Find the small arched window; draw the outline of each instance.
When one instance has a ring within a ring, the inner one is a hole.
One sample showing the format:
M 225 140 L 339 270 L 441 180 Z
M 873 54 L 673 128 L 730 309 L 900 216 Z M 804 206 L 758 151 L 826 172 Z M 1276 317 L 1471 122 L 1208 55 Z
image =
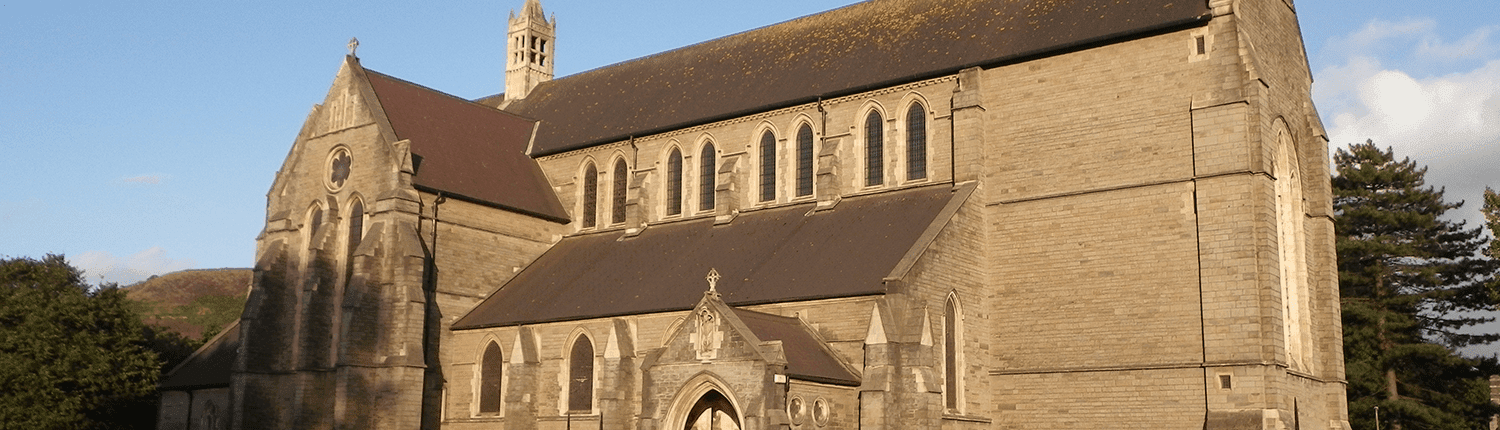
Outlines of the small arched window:
M 480 373 L 479 412 L 484 413 L 498 413 L 501 409 L 503 368 L 505 364 L 501 348 L 496 342 L 490 341 L 487 346 L 482 356 Z
M 306 227 L 309 234 L 309 240 L 316 240 L 317 232 L 323 222 L 323 212 L 321 206 L 314 204 L 310 214 L 308 224 Z M 312 247 L 311 242 L 307 246 Z
M 883 185 L 883 152 L 884 148 L 883 129 L 883 119 L 878 111 L 871 111 L 867 117 L 865 123 L 866 163 L 866 186 Z
M 699 197 L 699 211 L 713 210 L 715 206 L 714 195 L 716 184 L 716 152 L 713 144 L 710 141 L 703 146 L 700 156 Z
M 677 148 L 673 148 L 668 156 L 666 177 L 666 209 L 668 215 L 677 215 L 682 213 L 682 180 L 683 162 L 681 153 Z
M 568 409 L 572 412 L 592 412 L 593 401 L 594 351 L 590 341 L 586 336 L 578 336 L 571 349 L 569 357 Z
M 582 216 L 582 225 L 586 228 L 594 227 L 597 222 L 597 185 L 598 177 L 596 168 L 591 162 L 586 167 L 583 175 Z
M 761 160 L 760 171 L 760 201 L 771 201 L 775 199 L 776 195 L 776 162 L 777 160 L 775 136 L 772 131 L 767 130 L 762 135 L 759 147 Z
M 628 175 L 628 167 L 624 160 L 620 159 L 615 162 L 612 185 L 612 214 L 611 223 L 621 223 L 625 222 L 626 212 L 626 199 Z
M 913 103 L 910 107 L 907 114 L 907 180 L 923 179 L 927 177 L 926 124 L 926 111 L 921 103 Z
M 361 200 L 355 199 L 349 208 L 348 229 L 346 239 L 345 272 L 345 281 L 352 277 L 353 273 L 354 254 L 361 243 L 364 232 L 364 208 Z
M 364 220 L 364 210 L 362 201 L 356 199 L 350 206 L 347 237 L 347 250 L 348 256 L 352 257 L 354 253 L 362 241 Z
M 961 377 L 960 367 L 961 341 L 961 314 L 956 301 L 956 295 L 946 300 L 944 314 L 944 323 L 943 344 L 945 379 L 944 387 L 945 395 L 945 405 L 947 409 L 956 411 L 960 409 Z
M 813 194 L 813 172 L 814 159 L 813 134 L 810 125 L 804 124 L 799 128 L 797 135 L 797 160 L 796 183 L 796 193 L 797 197 L 809 196 Z

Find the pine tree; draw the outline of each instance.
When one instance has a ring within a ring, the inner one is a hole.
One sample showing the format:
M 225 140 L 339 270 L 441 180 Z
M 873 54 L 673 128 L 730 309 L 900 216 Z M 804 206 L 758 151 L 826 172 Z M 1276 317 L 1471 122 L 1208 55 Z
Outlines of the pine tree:
M 1487 255 L 1494 259 L 1500 259 L 1500 194 L 1486 186 L 1483 196 L 1483 205 L 1481 210 L 1483 214 L 1491 236 L 1491 240 L 1488 247 Z
M 1494 342 L 1500 335 L 1464 333 L 1459 330 L 1492 320 L 1466 312 L 1491 308 L 1494 301 L 1486 285 L 1495 268 L 1494 261 L 1478 253 L 1485 244 L 1481 228 L 1465 228 L 1465 223 L 1443 220 L 1443 214 L 1464 204 L 1444 202 L 1442 190 L 1425 185 L 1426 168 L 1406 158 L 1397 161 L 1391 149 L 1382 150 L 1369 141 L 1336 151 L 1336 176 L 1332 177 L 1348 388 L 1351 420 L 1357 428 L 1375 428 L 1372 415 L 1364 412 L 1379 406 L 1382 429 L 1464 429 L 1487 428 L 1490 416 L 1499 411 L 1489 400 L 1486 370 L 1493 362 L 1460 357 L 1453 349 L 1463 346 Z

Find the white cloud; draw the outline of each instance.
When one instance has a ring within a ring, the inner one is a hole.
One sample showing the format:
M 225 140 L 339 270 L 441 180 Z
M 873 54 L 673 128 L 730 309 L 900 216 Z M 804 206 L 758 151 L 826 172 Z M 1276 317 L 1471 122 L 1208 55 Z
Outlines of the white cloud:
M 1477 69 L 1436 77 L 1416 79 L 1402 70 L 1383 69 L 1369 74 L 1369 59 L 1358 59 L 1358 63 L 1342 69 L 1332 68 L 1323 71 L 1323 80 L 1341 80 L 1343 89 L 1352 93 L 1332 94 L 1334 109 L 1323 114 L 1330 119 L 1330 139 L 1339 144 L 1374 139 L 1379 143 L 1409 150 L 1408 155 L 1446 154 L 1461 153 L 1494 144 L 1500 137 L 1500 79 L 1500 60 L 1494 60 Z
M 1398 157 L 1408 157 L 1428 167 L 1427 184 L 1445 189 L 1447 201 L 1466 201 L 1465 206 L 1448 217 L 1465 220 L 1470 228 L 1482 225 L 1481 194 L 1485 186 L 1500 188 L 1500 170 L 1494 167 L 1500 160 L 1500 51 L 1490 37 L 1496 27 L 1479 28 L 1451 43 L 1437 34 L 1437 23 L 1430 20 L 1409 20 L 1400 22 L 1375 21 L 1360 30 L 1330 43 L 1323 54 L 1335 57 L 1332 65 L 1316 72 L 1314 97 L 1327 126 L 1332 150 L 1369 139 L 1381 147 L 1392 147 Z M 1500 352 L 1500 344 L 1466 348 L 1468 354 L 1489 355 Z M 1500 322 L 1485 329 L 1500 329 Z
M 88 251 L 70 259 L 72 264 L 85 272 L 86 279 L 92 283 L 111 282 L 126 285 L 145 280 L 152 276 L 193 268 L 198 264 L 190 259 L 175 259 L 167 257 L 167 251 L 160 247 L 153 247 L 127 257 L 123 260 L 106 251 Z
M 1377 19 L 1367 23 L 1364 27 L 1348 36 L 1334 39 L 1334 45 L 1341 46 L 1352 50 L 1365 51 L 1377 46 L 1390 39 L 1424 35 L 1431 34 L 1436 25 L 1436 21 L 1429 19 L 1409 19 L 1398 22 L 1392 22 Z
M 1416 53 L 1418 57 L 1431 59 L 1446 60 L 1460 60 L 1474 58 L 1485 58 L 1495 55 L 1496 46 L 1490 41 L 1489 37 L 1497 27 L 1486 27 L 1479 29 L 1452 43 L 1447 43 L 1436 37 L 1424 37 L 1418 46 Z
M 1457 42 L 1447 44 L 1433 32 L 1434 24 L 1426 19 L 1400 23 L 1375 22 L 1343 39 L 1349 42 L 1342 62 L 1317 72 L 1315 98 L 1322 112 L 1332 145 L 1336 148 L 1370 139 L 1378 145 L 1393 147 L 1399 156 L 1407 156 L 1428 167 L 1428 184 L 1447 187 L 1449 199 L 1469 202 L 1459 215 L 1477 226 L 1479 194 L 1485 185 L 1500 188 L 1500 170 L 1492 167 L 1500 157 L 1500 57 L 1490 59 L 1474 67 L 1452 69 L 1424 75 L 1389 63 L 1401 63 L 1404 59 L 1438 55 L 1443 52 L 1488 46 L 1490 28 L 1477 29 Z M 1376 49 L 1400 53 L 1381 55 Z

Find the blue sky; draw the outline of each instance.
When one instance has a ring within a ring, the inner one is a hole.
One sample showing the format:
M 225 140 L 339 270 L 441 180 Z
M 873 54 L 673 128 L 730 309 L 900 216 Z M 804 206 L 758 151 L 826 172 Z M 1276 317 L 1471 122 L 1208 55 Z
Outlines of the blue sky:
M 253 261 L 254 239 L 263 224 L 266 190 L 312 105 L 322 100 L 352 36 L 360 39 L 359 55 L 367 67 L 470 99 L 501 91 L 505 19 L 523 1 L 427 2 L 418 6 L 347 1 L 191 2 L 81 2 L 63 1 L 0 4 L 0 144 L 8 161 L 0 171 L 0 256 L 35 256 L 61 252 L 96 280 L 130 283 L 154 274 L 189 268 L 248 267 Z M 1327 0 L 1299 2 L 1298 11 L 1315 79 L 1315 99 L 1335 149 L 1368 138 L 1430 166 L 1429 183 L 1447 187 L 1449 198 L 1469 201 L 1460 215 L 1478 224 L 1479 191 L 1500 184 L 1500 23 L 1500 2 L 1428 2 Z M 542 0 L 545 10 L 559 18 L 558 75 L 566 75 L 842 6 L 849 0 L 780 0 L 753 2 L 658 1 L 650 2 Z

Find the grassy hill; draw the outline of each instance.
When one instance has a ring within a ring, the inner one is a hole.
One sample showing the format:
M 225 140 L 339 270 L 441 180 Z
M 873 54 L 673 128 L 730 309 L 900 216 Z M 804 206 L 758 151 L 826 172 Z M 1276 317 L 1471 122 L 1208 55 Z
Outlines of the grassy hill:
M 188 339 L 201 339 L 205 331 L 216 332 L 239 317 L 245 305 L 253 272 L 249 269 L 207 269 L 180 271 L 157 276 L 125 288 L 128 297 L 137 303 L 137 309 L 146 324 L 159 326 L 180 334 Z

